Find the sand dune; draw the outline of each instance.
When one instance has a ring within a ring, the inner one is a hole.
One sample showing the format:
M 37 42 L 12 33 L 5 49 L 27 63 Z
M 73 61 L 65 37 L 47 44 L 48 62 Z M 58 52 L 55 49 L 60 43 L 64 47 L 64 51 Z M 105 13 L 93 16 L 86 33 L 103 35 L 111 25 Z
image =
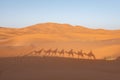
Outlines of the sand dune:
M 95 29 L 91 29 L 81 26 L 74 26 L 67 24 L 49 23 L 45 23 L 41 24 L 38 24 L 30 26 L 23 28 L 13 29 L 15 28 L 0 28 L 0 57 L 4 57 L 20 55 L 22 53 L 27 54 L 23 51 L 29 52 L 31 48 L 31 45 L 34 45 L 34 48 L 31 49 L 43 48 L 47 48 L 46 49 L 50 48 L 55 49 L 55 48 L 62 49 L 62 48 L 67 49 L 73 49 L 76 51 L 82 49 L 86 52 L 93 50 L 94 53 L 98 59 L 99 59 L 103 58 L 107 56 L 111 56 L 115 57 L 120 56 L 120 50 L 119 52 L 120 46 L 120 30 L 113 30 Z

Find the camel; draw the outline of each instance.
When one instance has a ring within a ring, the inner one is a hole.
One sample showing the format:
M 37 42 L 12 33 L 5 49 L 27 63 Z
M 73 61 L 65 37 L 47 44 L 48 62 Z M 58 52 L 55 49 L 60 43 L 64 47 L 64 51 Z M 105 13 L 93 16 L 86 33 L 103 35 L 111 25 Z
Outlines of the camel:
M 92 51 L 91 50 L 88 54 L 84 53 L 87 57 L 88 55 L 88 58 L 96 59 L 96 58 Z
M 43 48 L 37 51 L 35 49 L 34 53 L 40 55 L 43 51 L 44 49 Z
M 52 49 L 47 49 L 49 50 L 44 50 L 46 56 L 47 54 L 49 57 L 52 51 Z
M 56 55 L 58 51 L 57 47 L 56 49 L 51 51 L 52 53 L 52 55 Z
M 68 55 L 74 57 L 74 53 L 72 48 L 71 50 L 67 52 L 66 50 L 66 53 L 68 53 Z
M 79 51 L 76 53 L 78 56 L 78 60 L 80 57 L 80 55 L 82 59 L 84 56 L 83 52 L 81 51 L 83 50 Z
M 63 48 L 60 52 L 59 50 L 59 54 L 64 56 L 65 52 L 65 50 Z

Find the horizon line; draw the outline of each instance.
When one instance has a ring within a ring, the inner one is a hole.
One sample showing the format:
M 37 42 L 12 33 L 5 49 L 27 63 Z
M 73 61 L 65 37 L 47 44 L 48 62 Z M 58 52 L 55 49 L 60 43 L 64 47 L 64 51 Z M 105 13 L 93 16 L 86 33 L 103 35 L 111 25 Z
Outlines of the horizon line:
M 99 28 L 92 28 L 87 26 L 81 25 L 76 25 L 68 23 L 56 22 L 39 22 L 41 23 L 37 23 L 30 25 L 21 27 L 17 27 L 9 26 L 10 27 L 4 26 L 0 26 L 0 28 L 12 28 L 19 29 L 28 27 L 36 25 L 47 24 L 54 24 L 65 25 L 69 25 L 75 27 L 82 27 L 90 29 L 99 30 L 110 30 L 108 31 L 120 30 L 120 29 L 111 29 Z

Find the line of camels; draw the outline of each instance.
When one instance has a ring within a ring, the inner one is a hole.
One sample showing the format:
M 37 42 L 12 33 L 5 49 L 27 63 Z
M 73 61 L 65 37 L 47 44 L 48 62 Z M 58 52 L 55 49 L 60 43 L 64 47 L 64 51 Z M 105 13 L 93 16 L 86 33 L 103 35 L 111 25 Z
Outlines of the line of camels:
M 72 49 L 71 49 L 68 51 L 64 50 L 66 49 L 58 50 L 58 48 L 54 49 L 55 50 L 50 49 L 46 50 L 43 48 L 42 49 L 36 50 L 34 50 L 30 52 L 29 53 L 24 55 L 24 56 L 37 55 L 42 55 L 40 54 L 44 53 L 44 56 L 52 56 L 50 55 L 54 56 L 58 54 L 60 56 L 64 56 L 66 54 L 69 56 L 74 57 L 76 54 L 78 57 L 78 59 L 85 58 L 83 57 L 88 57 L 88 59 L 96 59 L 95 55 L 93 53 L 91 49 L 91 51 L 87 53 L 83 52 L 83 50 L 75 51 Z

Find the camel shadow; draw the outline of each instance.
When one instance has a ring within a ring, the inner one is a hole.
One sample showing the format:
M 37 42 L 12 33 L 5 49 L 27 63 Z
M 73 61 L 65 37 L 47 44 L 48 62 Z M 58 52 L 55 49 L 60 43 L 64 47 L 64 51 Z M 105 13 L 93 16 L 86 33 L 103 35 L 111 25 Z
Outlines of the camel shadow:
M 63 58 L 66 53 L 69 57 L 73 57 L 73 59 L 76 54 L 79 60 L 80 59 L 86 59 L 84 58 L 85 56 L 89 59 L 94 59 L 95 61 L 96 57 L 93 52 L 91 49 L 91 51 L 87 53 L 83 52 L 83 50 L 76 51 L 76 52 L 72 49 L 71 49 L 68 51 L 64 50 L 66 49 L 58 50 L 58 48 L 57 48 L 53 50 L 50 48 L 51 49 L 46 49 L 42 48 L 39 50 L 34 50 L 24 55 L 24 56 L 28 56 L 33 55 L 39 56 L 43 53 L 44 56 L 58 56 L 56 55 L 63 56 Z
M 64 57 L 65 51 L 63 48 L 61 51 L 58 51 L 59 55 Z
M 88 57 L 88 59 L 94 59 L 95 61 L 96 58 L 92 50 L 88 53 L 84 53 L 84 55 Z
M 72 50 L 74 49 L 72 49 L 68 51 L 64 51 L 68 54 L 69 58 L 70 56 L 73 57 L 74 57 L 74 53 L 76 53 Z
M 84 58 L 84 54 L 82 50 L 78 51 L 77 50 L 76 54 L 78 57 L 78 59 L 80 59 Z

